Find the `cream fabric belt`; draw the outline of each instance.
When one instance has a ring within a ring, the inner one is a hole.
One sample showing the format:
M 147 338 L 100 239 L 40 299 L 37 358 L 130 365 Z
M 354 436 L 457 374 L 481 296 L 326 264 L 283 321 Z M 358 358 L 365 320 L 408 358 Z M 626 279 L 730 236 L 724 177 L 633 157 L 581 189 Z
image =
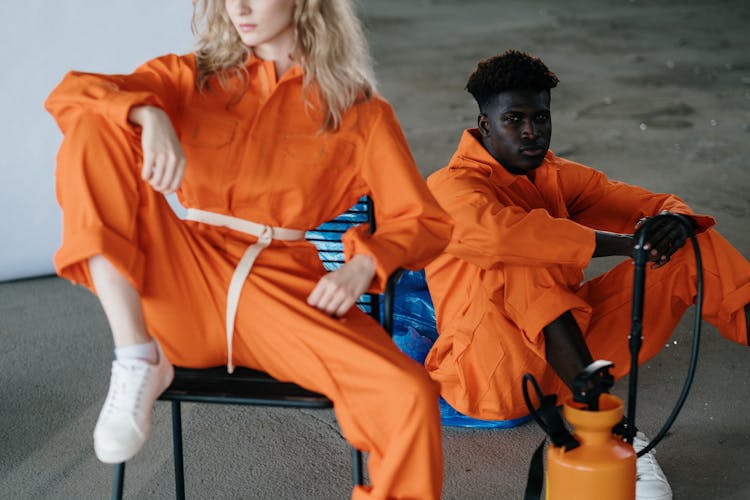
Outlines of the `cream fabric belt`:
M 224 227 L 258 237 L 258 241 L 247 248 L 236 267 L 230 282 L 227 295 L 226 324 L 226 332 L 228 353 L 227 362 L 227 369 L 230 374 L 235 370 L 232 358 L 232 344 L 235 320 L 241 292 L 255 260 L 260 252 L 270 244 L 272 240 L 295 241 L 304 240 L 306 231 L 264 225 L 232 216 L 192 208 L 188 208 L 185 219 L 199 222 L 214 226 Z

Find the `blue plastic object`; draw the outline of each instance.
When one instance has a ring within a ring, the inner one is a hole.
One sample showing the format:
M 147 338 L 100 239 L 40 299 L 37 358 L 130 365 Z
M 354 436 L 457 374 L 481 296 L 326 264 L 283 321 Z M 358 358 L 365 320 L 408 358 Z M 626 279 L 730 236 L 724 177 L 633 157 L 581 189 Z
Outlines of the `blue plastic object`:
M 404 271 L 396 286 L 394 306 L 394 317 L 393 340 L 402 351 L 413 359 L 423 364 L 428 352 L 438 336 L 434 307 L 428 289 L 423 271 Z M 530 420 L 531 415 L 511 420 L 482 420 L 470 417 L 462 414 L 452 407 L 441 397 L 440 402 L 441 421 L 444 426 L 505 429 L 520 425 Z

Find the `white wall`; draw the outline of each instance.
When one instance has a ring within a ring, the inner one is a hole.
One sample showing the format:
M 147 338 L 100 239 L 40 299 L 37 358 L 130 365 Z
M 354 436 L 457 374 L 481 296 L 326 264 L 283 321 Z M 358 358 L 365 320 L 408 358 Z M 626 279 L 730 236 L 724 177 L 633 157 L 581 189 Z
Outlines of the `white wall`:
M 43 108 L 44 99 L 69 69 L 109 73 L 129 73 L 142 62 L 168 52 L 183 53 L 192 50 L 193 39 L 190 29 L 191 2 L 187 0 L 27 0 L 23 2 L 5 2 L 0 19 L 0 176 L 0 281 L 53 273 L 52 257 L 60 241 L 60 214 L 54 195 L 54 163 L 61 136 L 54 121 Z

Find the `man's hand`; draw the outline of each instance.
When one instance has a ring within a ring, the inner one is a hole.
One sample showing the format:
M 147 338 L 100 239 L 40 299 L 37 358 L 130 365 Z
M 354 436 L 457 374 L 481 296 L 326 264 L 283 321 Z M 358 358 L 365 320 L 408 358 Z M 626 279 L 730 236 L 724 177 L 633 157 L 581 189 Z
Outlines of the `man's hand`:
M 675 252 L 684 245 L 689 235 L 689 231 L 682 219 L 693 220 L 683 215 L 678 217 L 657 217 L 649 226 L 649 233 L 643 246 L 643 250 L 647 251 L 647 255 L 648 261 L 653 262 L 653 269 L 658 268 L 667 263 Z M 635 250 L 637 250 L 637 243 L 640 238 L 640 231 L 644 229 L 645 219 L 638 223 L 634 237 L 636 244 Z M 660 214 L 669 214 L 666 211 Z
M 359 254 L 354 256 L 343 266 L 321 278 L 307 299 L 308 304 L 321 310 L 331 315 L 339 317 L 343 315 L 355 304 L 357 299 L 367 290 L 375 274 L 375 264 L 372 258 L 367 255 Z
M 159 108 L 151 106 L 139 106 L 131 109 L 128 117 L 129 121 L 141 127 L 141 139 L 143 155 L 142 179 L 146 181 L 156 190 L 166 195 L 173 193 L 178 189 L 182 181 L 186 160 L 180 143 L 168 115 Z

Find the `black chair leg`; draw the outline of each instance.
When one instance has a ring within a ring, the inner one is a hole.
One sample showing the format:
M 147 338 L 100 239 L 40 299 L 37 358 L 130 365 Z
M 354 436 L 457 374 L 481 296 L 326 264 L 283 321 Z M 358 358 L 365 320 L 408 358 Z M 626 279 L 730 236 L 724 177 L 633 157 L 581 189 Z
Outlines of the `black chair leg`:
M 175 496 L 177 500 L 185 500 L 184 481 L 183 451 L 181 416 L 181 409 L 180 402 L 172 400 L 172 422 L 173 444 L 174 469 L 175 479 Z
M 112 496 L 112 500 L 121 500 L 123 496 L 124 477 L 125 471 L 125 463 L 124 462 L 115 465 L 114 479 L 113 484 Z
M 352 447 L 352 467 L 353 481 L 354 485 L 364 485 L 363 459 L 362 452 L 356 448 Z

